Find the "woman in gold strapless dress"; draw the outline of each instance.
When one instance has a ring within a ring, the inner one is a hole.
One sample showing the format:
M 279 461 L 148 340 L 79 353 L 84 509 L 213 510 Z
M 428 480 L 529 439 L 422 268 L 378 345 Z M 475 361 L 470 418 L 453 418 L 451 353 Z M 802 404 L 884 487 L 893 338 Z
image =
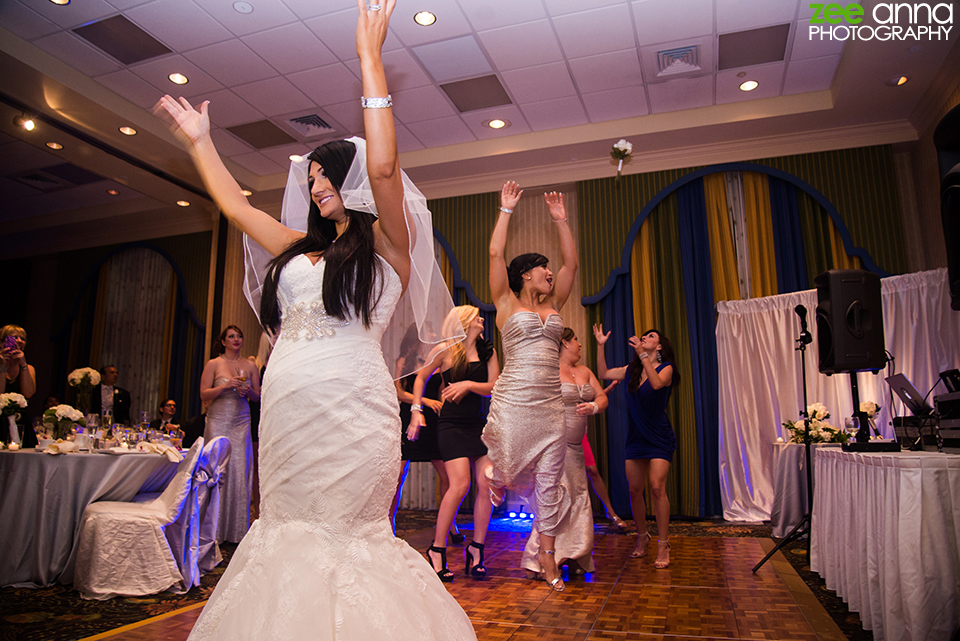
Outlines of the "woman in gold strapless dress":
M 492 393 L 491 405 L 483 435 L 493 467 L 487 471 L 491 484 L 492 499 L 496 505 L 502 501 L 504 487 L 516 490 L 533 507 L 541 536 L 538 560 L 547 583 L 557 592 L 564 589 L 555 557 L 555 537 L 558 525 L 569 505 L 569 498 L 560 483 L 565 455 L 564 414 L 559 375 L 559 351 L 563 325 L 559 312 L 570 294 L 578 267 L 575 245 L 568 223 L 562 195 L 554 192 L 545 195 L 549 213 L 559 232 L 563 265 L 554 277 L 546 257 L 535 253 L 522 254 L 513 259 L 508 269 L 504 257 L 509 221 L 523 191 L 510 180 L 502 188 L 500 214 L 490 242 L 490 287 L 497 310 L 496 323 L 501 332 L 505 365 Z

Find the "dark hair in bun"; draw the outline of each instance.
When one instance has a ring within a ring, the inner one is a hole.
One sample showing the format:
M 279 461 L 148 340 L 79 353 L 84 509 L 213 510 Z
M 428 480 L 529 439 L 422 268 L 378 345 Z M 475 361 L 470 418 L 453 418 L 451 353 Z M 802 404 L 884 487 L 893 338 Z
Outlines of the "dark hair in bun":
M 510 289 L 515 293 L 519 294 L 522 288 L 523 280 L 521 276 L 536 267 L 547 265 L 549 261 L 546 257 L 538 253 L 527 253 L 515 257 L 510 263 L 508 270 L 508 277 Z

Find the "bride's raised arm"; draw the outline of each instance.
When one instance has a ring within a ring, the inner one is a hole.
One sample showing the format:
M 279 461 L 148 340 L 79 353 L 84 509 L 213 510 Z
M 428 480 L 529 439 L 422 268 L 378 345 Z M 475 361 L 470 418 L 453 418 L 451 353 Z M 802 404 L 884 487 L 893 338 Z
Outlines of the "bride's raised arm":
M 165 94 L 158 103 L 175 121 L 180 138 L 184 139 L 188 149 L 208 191 L 225 216 L 245 233 L 275 256 L 284 250 L 289 244 L 304 235 L 286 227 L 266 213 L 251 206 L 243 194 L 239 185 L 229 172 L 219 155 L 210 136 L 209 101 L 203 101 L 198 112 L 184 97 L 177 100 Z
M 397 0 L 387 0 L 375 10 L 368 8 L 364 0 L 358 0 L 357 52 L 361 62 L 363 97 L 363 115 L 367 153 L 367 171 L 378 213 L 375 230 L 379 229 L 378 239 L 384 243 L 377 251 L 396 269 L 405 285 L 409 274 L 409 237 L 403 209 L 403 188 L 397 148 L 395 126 L 380 49 L 386 37 L 390 18 Z

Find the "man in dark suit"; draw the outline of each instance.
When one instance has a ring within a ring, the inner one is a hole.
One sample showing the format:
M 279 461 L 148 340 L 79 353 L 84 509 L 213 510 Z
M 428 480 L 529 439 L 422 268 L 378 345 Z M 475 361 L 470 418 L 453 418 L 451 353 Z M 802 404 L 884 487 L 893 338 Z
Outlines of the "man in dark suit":
M 163 430 L 168 432 L 173 429 L 179 429 L 179 425 L 175 418 L 177 407 L 176 402 L 172 399 L 166 399 L 159 405 L 159 417 L 150 422 L 149 429 L 156 430 Z
M 131 397 L 128 391 L 117 386 L 118 370 L 113 366 L 105 366 L 100 369 L 101 377 L 101 383 L 93 388 L 91 395 L 91 405 L 90 412 L 102 415 L 103 409 L 112 409 L 114 423 L 129 424 L 130 418 Z

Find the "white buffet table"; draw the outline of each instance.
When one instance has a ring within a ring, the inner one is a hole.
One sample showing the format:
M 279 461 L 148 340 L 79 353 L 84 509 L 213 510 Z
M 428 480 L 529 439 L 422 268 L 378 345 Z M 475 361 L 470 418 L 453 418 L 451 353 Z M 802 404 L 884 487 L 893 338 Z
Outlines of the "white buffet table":
M 76 530 L 86 506 L 93 501 L 130 501 L 140 491 L 156 491 L 165 487 L 176 472 L 178 466 L 162 455 L 145 453 L 117 455 L 101 453 L 76 453 L 53 455 L 27 450 L 14 452 L 0 451 L 0 539 L 3 543 L 0 555 L 0 586 L 41 587 L 53 584 L 66 565 L 73 545 Z
M 783 539 L 796 526 L 807 512 L 808 508 L 805 446 L 802 444 L 781 442 L 774 445 L 774 497 L 770 519 L 773 538 Z M 817 452 L 821 448 L 840 448 L 840 444 L 830 443 L 819 443 L 811 445 L 811 458 L 815 463 Z
M 857 454 L 834 450 L 820 450 L 817 457 L 810 568 L 822 576 L 828 588 L 837 592 L 852 610 L 859 613 L 865 630 L 873 630 L 875 640 L 948 641 L 960 626 L 960 456 L 927 452 Z

